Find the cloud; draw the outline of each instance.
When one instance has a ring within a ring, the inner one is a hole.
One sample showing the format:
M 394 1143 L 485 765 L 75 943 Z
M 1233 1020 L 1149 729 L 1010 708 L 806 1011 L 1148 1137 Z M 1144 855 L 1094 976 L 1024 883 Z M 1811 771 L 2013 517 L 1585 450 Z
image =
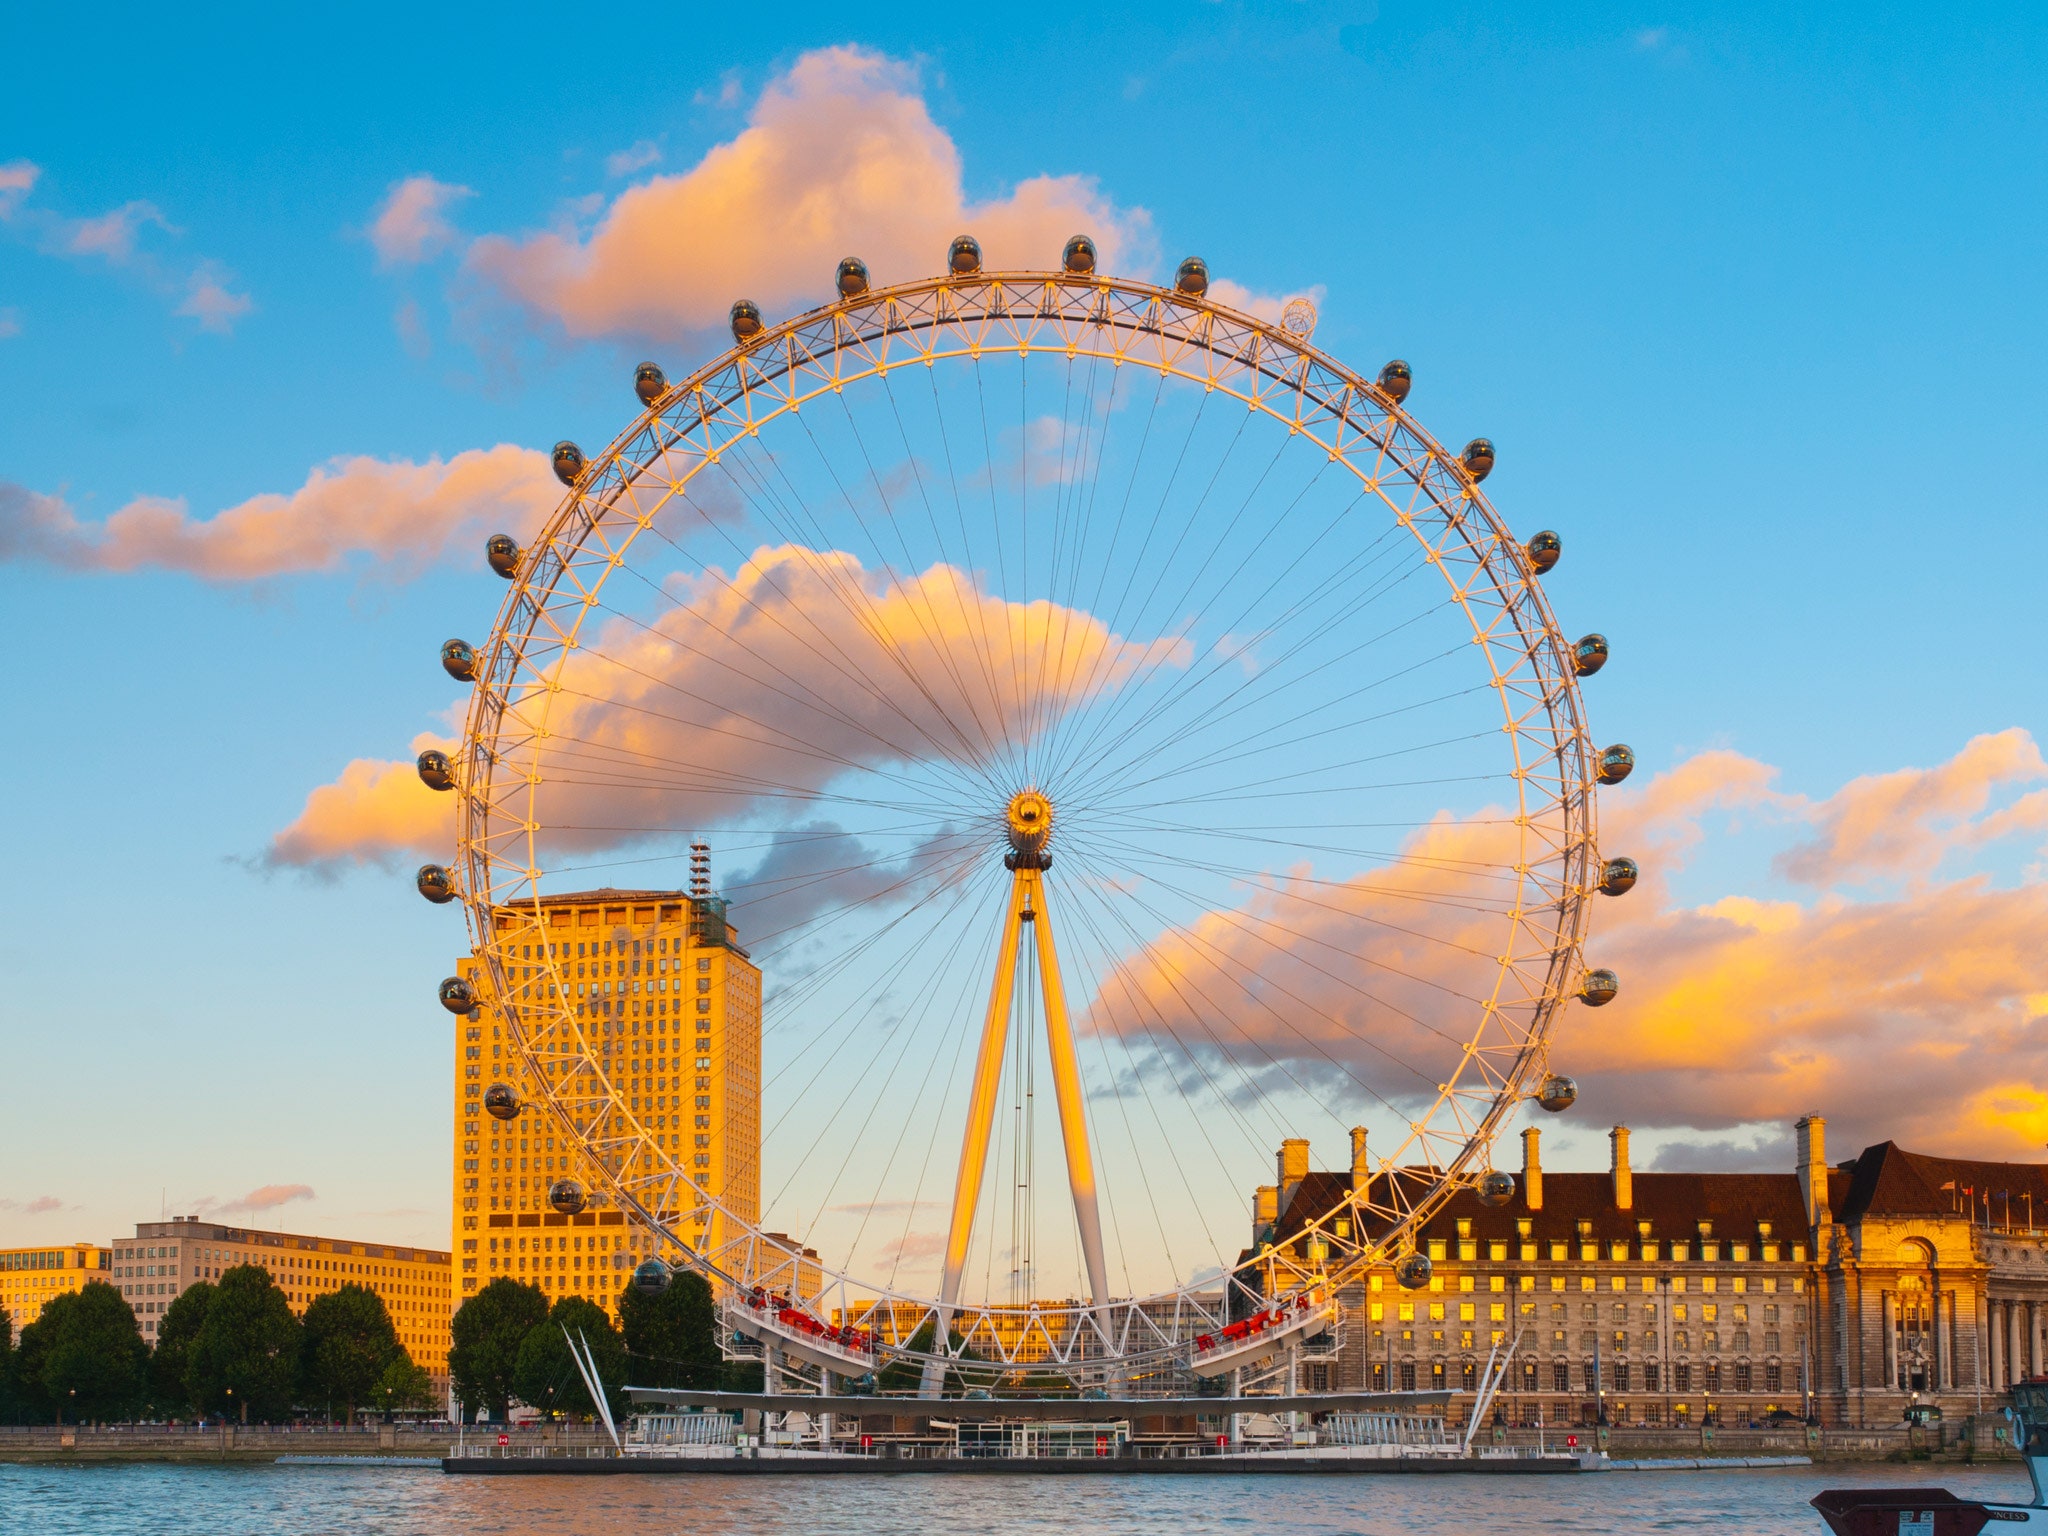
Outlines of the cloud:
M 913 67 L 850 45 L 808 52 L 764 89 L 740 135 L 711 149 L 694 167 L 628 188 L 611 201 L 587 236 L 571 226 L 518 237 L 488 236 L 471 245 L 465 265 L 480 282 L 539 321 L 577 337 L 667 334 L 721 328 L 734 299 L 751 296 L 773 314 L 825 300 L 838 259 L 859 254 L 879 284 L 934 273 L 953 235 L 975 233 L 990 268 L 1050 268 L 1070 234 L 1091 233 L 1107 270 L 1144 262 L 1150 249 L 1150 218 L 1141 210 L 1119 208 L 1084 175 L 1041 175 L 1023 181 L 1007 195 L 975 203 L 965 194 L 960 151 L 930 116 Z
M 202 329 L 224 334 L 254 306 L 248 296 L 232 292 L 230 274 L 220 262 L 202 258 L 184 262 L 142 248 L 143 235 L 152 228 L 173 239 L 183 234 L 149 200 L 131 200 L 95 217 L 72 217 L 27 202 L 42 177 L 41 167 L 24 160 L 0 165 L 0 228 L 51 255 L 95 259 L 129 274 L 159 294 L 181 296 L 173 313 L 197 320 Z
M 10 217 L 31 192 L 41 177 L 41 168 L 30 161 L 21 160 L 0 164 L 0 218 Z
M 245 294 L 238 294 L 228 289 L 226 276 L 214 263 L 203 263 L 190 279 L 186 299 L 174 313 L 196 319 L 203 329 L 219 334 L 231 334 L 234 323 L 254 309 L 253 301 Z
M 64 249 L 73 254 L 99 256 L 118 266 L 134 259 L 138 233 L 148 225 L 170 231 L 171 227 L 154 204 L 138 199 L 97 217 L 67 222 L 62 243 Z
M 23 1201 L 9 1199 L 0 1199 L 0 1210 L 36 1215 L 47 1214 L 67 1209 L 65 1202 L 53 1195 L 42 1195 Z M 4 173 L 5 168 L 0 166 L 0 173 Z
M 1815 809 L 1816 836 L 1783 854 L 1778 865 L 1787 876 L 1809 885 L 1822 885 L 1860 875 L 1928 874 L 1954 847 L 1972 841 L 1977 831 L 1971 820 L 1986 809 L 1994 793 L 2008 786 L 2048 778 L 2048 768 L 2037 745 L 2024 730 L 2015 728 L 1973 738 L 1951 761 L 1933 769 L 1912 768 L 1855 779 Z M 2001 826 L 2016 829 L 2027 822 L 2025 812 L 2004 818 Z
M 295 821 L 275 836 L 263 862 L 272 867 L 328 868 L 341 864 L 393 865 L 408 855 L 445 856 L 456 841 L 454 796 L 432 790 L 420 781 L 414 760 L 398 762 L 357 759 L 348 764 L 334 782 L 314 788 Z M 425 732 L 413 740 L 414 755 L 432 746 L 451 751 L 455 743 Z
M 902 880 L 948 856 L 946 834 L 900 858 L 844 846 L 835 854 L 818 817 L 842 783 L 888 783 L 892 766 L 996 751 L 1000 720 L 1019 718 L 1026 701 L 1047 722 L 1096 683 L 1112 686 L 1143 669 L 1186 667 L 1192 650 L 1185 640 L 1142 641 L 1115 635 L 1094 616 L 1046 602 L 1009 603 L 946 563 L 906 577 L 868 570 L 851 554 L 785 545 L 759 548 L 734 572 L 712 567 L 671 578 L 663 593 L 670 603 L 651 621 L 623 615 L 586 627 L 554 690 L 533 810 L 550 852 L 615 848 L 754 816 L 785 823 L 789 831 L 749 878 L 771 922 L 803 922 L 805 907 L 840 891 Z M 447 849 L 450 838 L 428 807 L 450 798 L 412 787 L 412 764 L 358 761 L 309 798 L 305 812 L 273 842 L 273 864 L 387 861 L 403 850 Z M 815 885 L 822 872 L 838 871 L 828 890 Z
M 181 501 L 145 496 L 130 502 L 101 524 L 82 523 L 62 500 L 0 481 L 0 561 L 36 560 L 70 569 L 103 571 L 176 570 L 221 583 L 374 565 L 382 575 L 405 578 L 462 546 L 473 559 L 487 534 L 501 530 L 523 537 L 538 528 L 561 494 L 543 453 L 507 444 L 419 462 L 349 456 L 315 468 L 296 491 L 260 494 L 206 518 L 192 518 Z
M 313 1187 L 303 1184 L 272 1185 L 258 1187 L 236 1201 L 229 1202 L 231 1208 L 259 1211 L 270 1210 L 291 1203 L 316 1198 Z
M 2041 774 L 2039 752 L 2023 730 L 1975 738 L 1939 768 L 1861 778 L 1818 803 L 1777 791 L 1772 767 L 1732 752 L 1702 753 L 1651 779 L 1602 795 L 1604 851 L 1637 856 L 1645 874 L 1628 896 L 1597 899 L 1587 961 L 1619 972 L 1621 997 L 1600 1011 L 1568 1005 L 1554 1034 L 1553 1064 L 1580 1080 L 1579 1115 L 1683 1132 L 1676 1157 L 1767 1158 L 1742 1146 L 1812 1108 L 1828 1112 L 1848 1145 L 1892 1137 L 1930 1151 L 2023 1157 L 2048 1137 L 2048 880 L 1999 885 L 1983 870 L 1933 878 L 1936 856 L 2043 829 L 2032 794 L 1999 807 L 1998 798 Z M 1237 905 L 1165 929 L 1112 971 L 1088 1023 L 1154 1044 L 1153 1070 L 1190 1075 L 1172 1042 L 1223 1037 L 1252 1081 L 1346 1075 L 1358 1086 L 1398 1099 L 1399 1063 L 1430 1065 L 1447 1049 L 1436 1023 L 1468 1015 L 1500 921 L 1459 902 L 1478 887 L 1470 872 L 1502 858 L 1493 830 L 1442 822 L 1412 836 L 1395 867 L 1316 885 L 1301 871 L 1273 871 Z M 1693 850 L 1738 823 L 1795 845 L 1775 862 L 1809 888 L 1739 890 L 1696 903 L 1679 901 L 1673 886 Z M 1843 885 L 1875 871 L 1900 878 L 1880 887 Z
M 1279 323 L 1288 304 L 1303 299 L 1319 310 L 1326 296 L 1326 287 L 1320 284 L 1276 296 L 1260 293 L 1230 279 L 1217 277 L 1211 281 L 1207 295 L 1217 303 L 1273 324 Z
M 22 329 L 19 312 L 15 307 L 0 307 L 0 339 L 10 338 L 19 335 Z
M 624 177 L 653 164 L 659 163 L 663 156 L 663 150 L 652 141 L 640 140 L 627 148 L 607 156 L 605 163 L 606 175 L 615 178 Z
M 434 257 L 454 243 L 458 235 L 445 213 L 452 205 L 475 194 L 468 187 L 442 182 L 427 174 L 408 177 L 394 186 L 373 218 L 368 235 L 383 267 L 415 266 Z

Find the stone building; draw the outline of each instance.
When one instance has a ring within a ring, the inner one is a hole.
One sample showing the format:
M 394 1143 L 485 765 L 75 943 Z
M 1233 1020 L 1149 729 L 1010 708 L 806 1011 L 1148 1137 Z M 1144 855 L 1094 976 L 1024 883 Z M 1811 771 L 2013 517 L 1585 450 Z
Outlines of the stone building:
M 1799 1121 L 1797 1167 L 1783 1174 L 1635 1172 L 1625 1126 L 1610 1131 L 1610 1167 L 1602 1173 L 1544 1171 L 1537 1130 L 1523 1131 L 1524 1162 L 1511 1200 L 1493 1208 L 1465 1189 L 1438 1210 L 1416 1235 L 1432 1271 L 1424 1287 L 1402 1290 L 1390 1269 L 1374 1270 L 1339 1295 L 1341 1325 L 1302 1353 L 1302 1390 L 1449 1389 L 1463 1418 L 1492 1354 L 1514 1351 L 1497 1406 L 1507 1423 L 1739 1424 L 1785 1414 L 1850 1426 L 1898 1423 L 1910 1403 L 1971 1412 L 2016 1376 L 2041 1371 L 2048 1304 L 2048 1168 L 1930 1158 L 1883 1142 L 1835 1168 L 1826 1165 L 1821 1117 Z M 1305 1141 L 1282 1145 L 1275 1184 L 1255 1192 L 1252 1248 L 1313 1255 L 1317 1241 L 1348 1236 L 1341 1205 L 1374 1175 L 1357 1131 L 1351 1171 L 1312 1172 Z

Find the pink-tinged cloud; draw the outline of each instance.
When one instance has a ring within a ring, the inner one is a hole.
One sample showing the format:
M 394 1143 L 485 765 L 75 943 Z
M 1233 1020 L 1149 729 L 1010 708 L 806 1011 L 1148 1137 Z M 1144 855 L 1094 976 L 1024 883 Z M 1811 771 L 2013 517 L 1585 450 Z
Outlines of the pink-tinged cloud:
M 0 1198 L 0 1210 L 21 1212 L 30 1215 L 47 1214 L 65 1209 L 65 1203 L 57 1197 L 49 1195 L 30 1198 L 26 1202 Z
M 234 1208 L 256 1211 L 270 1210 L 291 1203 L 315 1198 L 315 1191 L 311 1186 L 303 1184 L 271 1184 L 254 1189 L 240 1199 L 231 1203 Z
M 1855 779 L 1815 809 L 1816 836 L 1786 852 L 1780 862 L 1783 873 L 1806 884 L 1821 885 L 1859 875 L 1917 875 L 1931 871 L 1954 847 L 1976 840 L 1972 819 L 1983 813 L 1998 790 L 2048 777 L 2048 768 L 2037 745 L 2024 729 L 1976 736 L 1952 760 L 1933 769 L 1912 768 Z M 2015 829 L 2027 823 L 2032 809 L 2020 811 Z
M 562 493 L 542 452 L 503 444 L 419 462 L 351 456 L 314 469 L 294 492 L 261 494 L 206 518 L 192 518 L 180 500 L 138 497 L 101 524 L 84 523 L 59 499 L 0 482 L 0 560 L 35 560 L 83 571 L 177 570 L 211 581 L 228 582 L 364 567 L 401 579 L 456 551 L 478 560 L 483 539 L 500 530 L 524 537 L 538 528 Z
M 752 297 L 772 316 L 825 301 L 840 258 L 862 256 L 878 284 L 939 272 L 952 236 L 973 233 L 990 268 L 1052 268 L 1070 234 L 1091 233 L 1109 271 L 1148 260 L 1151 221 L 1142 210 L 1119 208 L 1083 175 L 1041 175 L 1022 182 L 1006 196 L 975 202 L 966 195 L 959 150 L 927 110 L 914 68 L 866 49 L 844 46 L 806 53 L 762 92 L 743 131 L 684 172 L 653 177 L 614 198 L 587 237 L 573 229 L 479 239 L 469 250 L 467 267 L 484 284 L 572 336 L 662 335 L 722 328 L 735 298 Z
M 449 247 L 458 237 L 446 211 L 456 203 L 475 194 L 470 188 L 438 181 L 430 175 L 414 175 L 398 183 L 380 206 L 368 233 L 381 265 L 388 268 L 421 264 Z
M 253 300 L 247 295 L 231 291 L 226 273 L 214 263 L 203 263 L 190 279 L 185 300 L 174 313 L 196 320 L 202 329 L 219 334 L 231 333 L 236 322 L 254 310 Z
M 1580 1080 L 1579 1114 L 1607 1123 L 1720 1131 L 1824 1108 L 1851 1146 L 1892 1135 L 1927 1150 L 2028 1156 L 2048 1135 L 2048 881 L 2003 885 L 1976 871 L 1936 881 L 1922 836 L 1952 850 L 2043 828 L 2032 795 L 1984 815 L 2001 790 L 2039 775 L 2039 754 L 2024 731 L 1977 738 L 1941 767 L 1860 780 L 1819 803 L 1775 791 L 1773 768 L 1731 752 L 1706 753 L 1601 798 L 1604 847 L 1641 860 L 1643 880 L 1624 898 L 1596 897 L 1587 961 L 1620 973 L 1621 997 L 1598 1011 L 1570 1003 L 1554 1031 L 1553 1065 Z M 1275 871 L 1237 906 L 1165 929 L 1112 970 L 1090 1012 L 1089 1029 L 1167 1041 L 1224 1041 L 1235 1064 L 1270 1084 L 1282 1073 L 1328 1078 L 1333 1061 L 1372 1090 L 1399 1089 L 1402 1064 L 1427 1070 L 1447 1048 L 1435 1027 L 1468 1028 L 1474 985 L 1502 925 L 1471 909 L 1479 868 L 1502 858 L 1499 830 L 1440 824 L 1412 836 L 1394 867 L 1318 886 L 1299 871 Z M 1800 899 L 1770 892 L 1682 902 L 1673 888 L 1691 850 L 1732 822 L 1797 839 L 1801 877 L 1843 881 L 1874 868 L 1918 877 L 1881 895 L 1861 894 L 1831 884 Z
M 69 254 L 97 256 L 116 264 L 126 263 L 134 258 L 137 237 L 142 228 L 152 225 L 168 231 L 171 227 L 155 205 L 145 200 L 134 200 L 99 216 L 70 222 L 63 240 L 63 247 Z
M 41 168 L 30 161 L 19 160 L 0 164 L 0 218 L 6 218 L 32 191 L 41 176 Z
M 586 627 L 554 690 L 533 695 L 531 708 L 549 707 L 533 813 L 549 851 L 619 847 L 647 835 L 637 829 L 717 825 L 770 808 L 798 823 L 829 803 L 828 788 L 865 771 L 994 748 L 1001 728 L 1029 708 L 1049 723 L 1093 685 L 1114 686 L 1144 669 L 1185 669 L 1193 655 L 1186 640 L 1137 640 L 1113 634 L 1098 618 L 1047 602 L 1007 602 L 948 564 L 905 577 L 866 569 L 851 554 L 784 546 L 761 548 L 732 573 L 713 567 L 669 581 L 671 606 L 650 622 L 620 617 Z M 311 796 L 302 815 L 272 845 L 271 862 L 301 864 L 390 860 L 400 852 L 445 853 L 452 844 L 444 796 L 419 787 L 412 762 L 357 762 Z M 798 915 L 824 898 L 798 866 L 793 844 L 770 857 L 759 898 Z M 950 845 L 942 837 L 910 860 L 942 861 Z
M 449 793 L 433 791 L 419 779 L 415 762 L 357 759 L 349 763 L 334 782 L 314 788 L 297 818 L 274 838 L 265 860 L 271 865 L 318 868 L 344 864 L 392 864 L 407 856 L 447 858 L 455 843 L 454 799 Z M 430 747 L 453 751 L 453 742 L 425 732 L 412 743 L 415 754 Z

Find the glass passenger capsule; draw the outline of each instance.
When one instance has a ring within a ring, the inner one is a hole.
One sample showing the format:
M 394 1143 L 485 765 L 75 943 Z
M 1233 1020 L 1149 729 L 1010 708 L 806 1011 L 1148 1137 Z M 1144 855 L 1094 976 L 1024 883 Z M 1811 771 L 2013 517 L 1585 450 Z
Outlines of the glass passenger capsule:
M 571 440 L 562 440 L 555 445 L 551 454 L 551 463 L 558 480 L 566 486 L 573 486 L 586 470 L 587 463 L 579 446 Z
M 671 1268 L 660 1259 L 650 1258 L 639 1265 L 633 1272 L 630 1282 L 634 1290 L 647 1295 L 659 1294 L 667 1288 L 673 1278 Z
M 1487 1171 L 1480 1179 L 1476 1187 L 1476 1194 L 1480 1204 L 1493 1208 L 1505 1207 L 1513 1200 L 1516 1186 L 1512 1175 L 1503 1170 L 1495 1169 Z
M 490 1085 L 484 1093 L 483 1102 L 485 1110 L 492 1118 L 503 1121 L 515 1118 L 520 1114 L 522 1106 L 512 1088 L 501 1082 Z
M 1574 1079 L 1560 1074 L 1550 1074 L 1541 1084 L 1536 1095 L 1536 1101 L 1541 1108 L 1550 1113 L 1558 1113 L 1570 1107 L 1576 1101 L 1577 1089 Z
M 1209 285 L 1209 273 L 1205 262 L 1200 258 L 1191 256 L 1181 262 L 1176 272 L 1175 283 L 1176 290 L 1183 295 L 1199 298 L 1205 294 Z
M 950 273 L 957 276 L 975 275 L 982 270 L 982 252 L 977 240 L 968 235 L 960 235 L 951 242 L 946 263 Z
M 445 671 L 454 679 L 464 682 L 473 682 L 477 673 L 477 655 L 473 647 L 459 638 L 450 638 L 440 649 L 440 660 Z
M 1404 360 L 1396 359 L 1388 362 L 1382 369 L 1378 377 L 1379 388 L 1397 405 L 1405 401 L 1412 387 L 1412 370 Z
M 508 580 L 515 576 L 522 551 L 516 541 L 507 534 L 499 533 L 491 536 L 486 542 L 486 556 L 488 565 L 495 573 Z
M 1625 894 L 1635 886 L 1640 876 L 1639 866 L 1633 859 L 1623 856 L 1606 861 L 1601 871 L 1598 889 L 1603 895 L 1614 896 Z
M 455 786 L 455 776 L 452 764 L 446 754 L 436 749 L 428 749 L 419 754 L 416 761 L 416 769 L 421 780 L 430 788 L 441 791 L 452 790 Z
M 1422 1289 L 1428 1285 L 1432 1274 L 1432 1266 L 1428 1257 L 1420 1252 L 1411 1252 L 1396 1263 L 1394 1273 L 1397 1284 L 1403 1289 L 1410 1290 Z
M 548 1200 L 551 1208 L 559 1214 L 572 1215 L 580 1213 L 587 1206 L 587 1198 L 580 1184 L 573 1179 L 560 1179 L 549 1185 Z
M 1608 642 L 1602 634 L 1592 633 L 1581 638 L 1573 647 L 1573 663 L 1576 676 L 1587 677 L 1598 672 L 1607 662 L 1609 655 Z
M 634 390 L 637 398 L 645 405 L 651 406 L 666 392 L 667 382 L 664 371 L 655 363 L 646 360 L 637 366 L 634 373 Z
M 1554 531 L 1544 530 L 1534 535 L 1524 548 L 1532 565 L 1538 575 L 1547 573 L 1557 565 L 1562 553 L 1561 539 Z
M 450 872 L 443 866 L 430 863 L 421 866 L 416 875 L 416 888 L 424 898 L 436 904 L 444 904 L 454 899 L 456 893 Z
M 459 1015 L 466 1014 L 478 1006 L 474 986 L 467 980 L 460 977 L 448 977 L 441 982 L 438 989 L 438 996 L 441 1003 L 451 1013 Z
M 1469 441 L 1459 458 L 1475 482 L 1483 481 L 1490 473 L 1495 463 L 1495 450 L 1490 440 L 1482 437 Z
M 1619 993 L 1619 978 L 1613 970 L 1601 968 L 1589 971 L 1584 975 L 1578 996 L 1588 1007 L 1601 1007 L 1612 1001 Z
M 1610 786 L 1620 783 L 1628 777 L 1635 765 L 1635 759 L 1631 748 L 1624 744 L 1613 744 L 1602 750 L 1599 755 L 1596 775 L 1599 783 Z
M 843 299 L 852 299 L 866 294 L 870 287 L 870 277 L 868 269 L 860 258 L 849 256 L 839 261 L 835 276 L 835 288 Z
M 730 330 L 736 342 L 743 344 L 752 340 L 764 330 L 764 324 L 760 307 L 752 300 L 742 299 L 734 302 L 729 313 Z
M 1066 242 L 1062 255 L 1062 267 L 1068 274 L 1085 275 L 1095 273 L 1097 265 L 1097 249 L 1091 237 L 1076 234 Z

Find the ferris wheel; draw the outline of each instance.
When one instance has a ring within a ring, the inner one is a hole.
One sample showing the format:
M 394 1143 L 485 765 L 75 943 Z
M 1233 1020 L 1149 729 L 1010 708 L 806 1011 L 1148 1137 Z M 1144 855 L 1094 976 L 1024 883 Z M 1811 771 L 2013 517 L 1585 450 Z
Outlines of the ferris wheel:
M 1491 1149 L 1525 1100 L 1561 1111 L 1577 1091 L 1547 1060 L 1560 1010 L 1609 1001 L 1618 982 L 1580 957 L 1593 895 L 1626 892 L 1636 865 L 1598 852 L 1594 786 L 1626 777 L 1633 756 L 1589 736 L 1577 684 L 1606 662 L 1606 640 L 1561 633 L 1540 584 L 1562 553 L 1552 532 L 1518 541 L 1480 489 L 1496 458 L 1485 438 L 1451 452 L 1409 416 L 1406 363 L 1364 377 L 1315 348 L 1315 309 L 1296 300 L 1275 324 L 1218 304 L 1195 258 L 1166 286 L 1104 276 L 1085 236 L 1069 241 L 1057 271 L 990 272 L 964 236 L 940 276 L 880 287 L 849 257 L 830 303 L 777 324 L 736 302 L 730 349 L 676 382 L 650 362 L 635 372 L 639 412 L 602 453 L 556 445 L 566 499 L 529 546 L 494 537 L 489 562 L 511 585 L 487 644 L 443 652 L 474 691 L 459 753 L 422 755 L 422 778 L 459 796 L 459 863 L 421 871 L 424 893 L 465 902 L 481 977 L 554 1130 L 587 1152 L 601 1198 L 659 1235 L 646 1285 L 684 1264 L 714 1280 L 729 1327 L 820 1382 L 877 1373 L 930 1394 L 976 1379 L 1142 1392 L 1257 1368 L 1337 1321 L 1336 1292 L 1377 1266 L 1426 1285 L 1417 1229 L 1460 1188 L 1502 1205 L 1514 1194 Z M 567 961 L 530 943 L 549 898 L 594 884 L 669 887 L 694 843 L 731 868 L 721 909 L 761 972 L 759 1189 L 743 1204 L 635 1107 L 604 1024 L 574 1002 Z M 1317 1144 L 1344 1162 L 1285 1233 L 1273 1228 Z M 478 994 L 450 981 L 442 1001 L 466 1011 Z

